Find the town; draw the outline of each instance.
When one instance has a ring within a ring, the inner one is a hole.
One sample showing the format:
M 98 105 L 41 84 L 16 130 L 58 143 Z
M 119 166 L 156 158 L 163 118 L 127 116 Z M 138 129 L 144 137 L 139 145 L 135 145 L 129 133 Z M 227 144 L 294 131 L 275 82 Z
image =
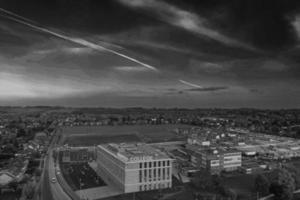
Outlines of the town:
M 0 0 L 0 200 L 300 200 L 300 0 L 102 0 Z
M 258 199 L 274 195 L 287 195 L 296 197 L 300 182 L 300 154 L 299 125 L 300 110 L 266 110 L 244 109 L 154 109 L 132 108 L 124 109 L 44 107 L 1 107 L 1 149 L 0 176 L 1 198 L 8 199 L 59 199 L 63 197 L 67 199 L 189 199 Z M 283 176 L 289 176 L 290 182 L 283 186 L 279 184 Z

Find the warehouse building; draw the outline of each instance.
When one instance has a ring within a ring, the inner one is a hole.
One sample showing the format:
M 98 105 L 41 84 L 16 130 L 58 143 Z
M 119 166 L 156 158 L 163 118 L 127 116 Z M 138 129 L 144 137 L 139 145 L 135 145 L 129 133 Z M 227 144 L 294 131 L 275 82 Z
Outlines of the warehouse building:
M 97 172 L 104 180 L 112 184 L 124 193 L 153 190 L 164 188 L 172 188 L 172 159 L 163 152 L 157 149 L 143 143 L 138 143 L 130 144 L 126 143 L 118 144 L 112 143 L 114 144 L 105 144 L 97 146 L 97 162 L 98 166 Z

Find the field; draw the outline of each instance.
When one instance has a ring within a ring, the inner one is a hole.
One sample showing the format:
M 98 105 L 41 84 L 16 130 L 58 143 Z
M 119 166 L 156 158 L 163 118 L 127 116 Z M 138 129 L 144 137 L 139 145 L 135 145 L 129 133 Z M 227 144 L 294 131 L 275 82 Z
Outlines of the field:
M 71 146 L 92 146 L 107 143 L 112 143 L 131 142 L 141 142 L 140 138 L 136 135 L 132 134 L 133 135 L 118 135 L 110 136 L 94 135 L 82 136 L 84 135 L 76 136 L 71 136 L 66 138 L 64 142 L 64 144 L 68 144 Z
M 61 170 L 62 174 L 67 182 L 74 191 L 81 189 L 84 189 L 96 187 L 105 186 L 106 184 L 96 173 L 87 163 L 83 163 L 81 164 L 61 164 Z
M 173 130 L 177 128 L 190 127 L 185 125 L 148 125 L 139 126 L 141 125 L 131 126 L 109 126 L 87 127 L 67 127 L 63 129 L 64 140 L 63 144 L 68 144 L 72 146 L 87 145 L 87 146 L 110 142 L 138 142 L 142 141 L 147 143 L 151 143 L 171 141 L 181 141 L 187 139 L 183 136 L 177 135 Z

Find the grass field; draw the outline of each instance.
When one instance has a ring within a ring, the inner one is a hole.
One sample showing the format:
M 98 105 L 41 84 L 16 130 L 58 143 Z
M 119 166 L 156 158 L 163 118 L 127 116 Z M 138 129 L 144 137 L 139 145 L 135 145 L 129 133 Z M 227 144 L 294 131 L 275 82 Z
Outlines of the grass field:
M 90 135 L 86 136 L 80 135 L 74 136 L 70 136 L 65 139 L 64 144 L 68 144 L 71 146 L 92 146 L 107 143 L 112 143 L 131 142 L 141 142 L 141 139 L 136 135 L 133 134 L 129 135 L 115 135 L 111 136 L 95 135 Z
M 87 163 L 83 163 L 81 164 L 61 164 L 61 170 L 62 174 L 67 182 L 74 191 L 81 189 L 84 189 L 96 187 L 105 186 L 106 184 L 96 173 Z
M 115 126 L 81 127 L 67 127 L 63 129 L 64 141 L 65 144 L 74 145 L 92 145 L 110 142 L 134 142 L 141 141 L 149 143 L 161 142 L 170 141 L 181 141 L 186 139 L 185 137 L 175 134 L 174 129 L 178 128 L 189 127 L 191 126 L 183 125 L 138 125 L 132 126 L 125 125 L 121 126 Z

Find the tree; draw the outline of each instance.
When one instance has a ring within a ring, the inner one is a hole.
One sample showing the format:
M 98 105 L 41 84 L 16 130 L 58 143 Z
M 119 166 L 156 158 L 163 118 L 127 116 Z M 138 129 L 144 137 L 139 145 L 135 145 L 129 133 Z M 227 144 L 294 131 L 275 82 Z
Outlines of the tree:
M 16 181 L 13 181 L 9 183 L 8 187 L 13 189 L 15 192 L 17 190 L 18 184 Z
M 219 187 L 219 193 L 225 197 L 229 198 L 231 200 L 235 200 L 237 199 L 237 195 L 235 191 L 223 185 Z
M 201 191 L 208 191 L 221 194 L 224 196 L 234 199 L 236 198 L 235 192 L 225 187 L 223 183 L 222 178 L 218 175 L 211 175 L 208 171 L 204 170 L 202 170 L 197 173 L 192 180 L 192 182 L 193 186 Z M 224 192 L 225 189 L 230 192 Z M 227 193 L 226 194 L 226 195 L 223 194 Z
M 192 184 L 197 188 L 201 190 L 211 190 L 212 188 L 212 180 L 213 182 L 212 176 L 209 172 L 205 170 L 202 170 L 200 171 L 196 174 L 192 180 Z
M 274 199 L 277 200 L 289 200 L 293 198 L 293 192 L 295 189 L 295 181 L 292 176 L 290 172 L 285 169 L 278 169 L 273 172 L 272 182 L 270 188 L 270 192 L 274 194 Z
M 274 194 L 274 200 L 291 200 L 293 197 L 293 191 L 291 191 L 291 190 L 287 185 L 279 184 L 275 182 L 271 184 L 270 188 L 270 192 Z
M 29 180 L 24 186 L 22 192 L 22 198 L 25 199 L 32 199 L 34 195 L 35 189 L 35 182 L 33 180 Z
M 259 194 L 259 196 L 264 196 L 268 195 L 270 186 L 270 182 L 269 181 L 263 174 L 260 174 L 256 176 L 254 185 L 255 189 Z
M 296 167 L 296 166 L 292 164 L 289 164 L 284 166 L 286 170 L 287 169 L 290 172 L 295 182 L 295 188 L 298 189 L 300 188 L 300 169 Z

